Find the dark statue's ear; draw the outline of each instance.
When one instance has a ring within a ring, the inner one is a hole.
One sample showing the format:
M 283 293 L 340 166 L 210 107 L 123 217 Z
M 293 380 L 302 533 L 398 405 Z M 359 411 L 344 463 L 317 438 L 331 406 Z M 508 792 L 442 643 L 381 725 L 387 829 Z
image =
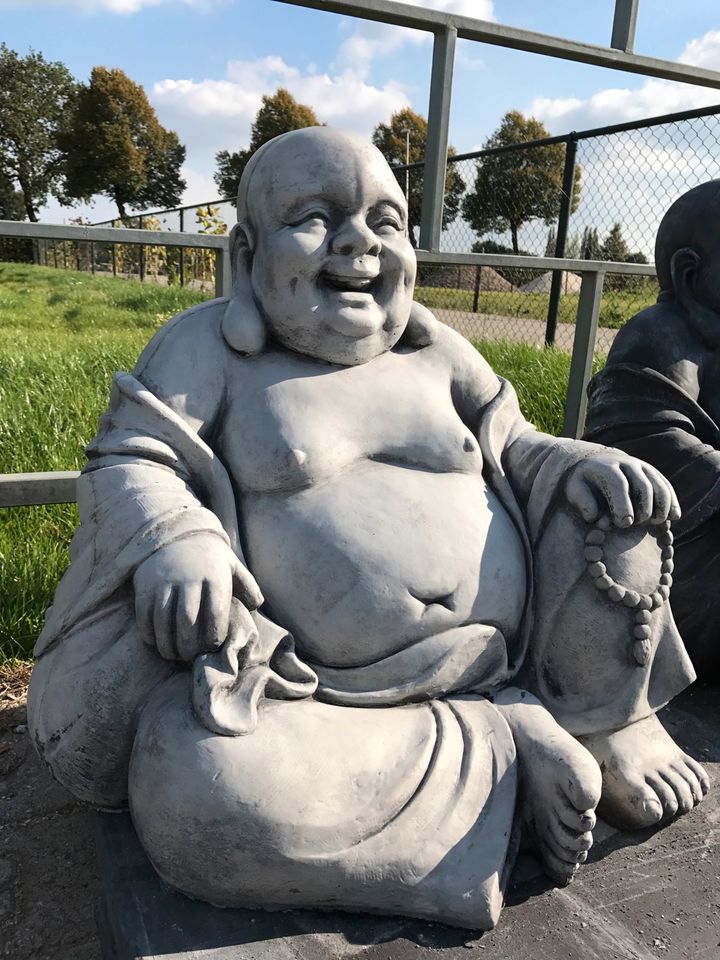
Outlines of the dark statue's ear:
M 418 348 L 428 346 L 438 337 L 439 323 L 432 313 L 423 305 L 413 301 L 407 326 L 402 337 L 402 342 Z
M 221 330 L 224 338 L 230 347 L 243 356 L 252 356 L 261 352 L 265 345 L 267 337 L 266 325 L 253 295 L 250 274 L 254 244 L 254 239 L 251 227 L 246 223 L 238 223 L 232 230 L 230 236 L 230 253 L 233 277 L 233 289 L 221 323 Z
M 674 251 L 670 261 L 670 270 L 673 290 L 676 298 L 681 303 L 690 300 L 695 301 L 694 288 L 694 282 L 701 265 L 701 259 L 697 252 L 687 246 Z

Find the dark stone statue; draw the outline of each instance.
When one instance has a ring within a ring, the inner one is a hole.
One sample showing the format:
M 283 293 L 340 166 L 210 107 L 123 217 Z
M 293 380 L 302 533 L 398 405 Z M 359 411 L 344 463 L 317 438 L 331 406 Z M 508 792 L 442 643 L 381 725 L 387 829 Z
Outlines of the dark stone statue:
M 679 499 L 683 517 L 674 523 L 675 551 L 671 607 L 700 679 L 717 680 L 720 675 L 720 393 L 720 179 L 697 186 L 680 197 L 665 214 L 657 234 L 655 256 L 660 292 L 657 303 L 634 316 L 619 333 L 610 351 L 606 366 L 589 384 L 589 408 L 585 439 L 617 447 L 655 466 L 672 482 Z

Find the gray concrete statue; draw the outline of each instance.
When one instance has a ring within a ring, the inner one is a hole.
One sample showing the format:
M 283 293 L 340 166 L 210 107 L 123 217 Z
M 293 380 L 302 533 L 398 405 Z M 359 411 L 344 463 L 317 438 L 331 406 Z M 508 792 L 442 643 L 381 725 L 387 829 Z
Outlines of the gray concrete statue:
M 551 878 L 566 883 L 588 854 L 600 793 L 604 815 L 627 828 L 649 826 L 693 807 L 709 787 L 704 770 L 673 743 L 654 713 L 695 678 L 667 605 L 675 497 L 661 474 L 620 452 L 539 434 L 522 418 L 512 386 L 498 378 L 470 344 L 412 301 L 416 262 L 408 237 L 405 199 L 383 157 L 370 145 L 323 127 L 279 136 L 256 153 L 243 174 L 232 241 L 234 296 L 200 305 L 173 319 L 152 339 L 131 375 L 118 375 L 79 484 L 80 529 L 38 645 L 28 709 L 35 743 L 56 776 L 79 797 L 106 809 L 128 805 L 146 853 L 167 883 L 196 898 L 220 905 L 333 908 L 409 915 L 482 930 L 495 924 L 519 840 L 531 841 Z
M 720 570 L 720 337 L 720 181 L 712 181 L 689 190 L 671 206 L 661 222 L 656 239 L 655 260 L 661 290 L 657 304 L 637 314 L 620 331 L 610 351 L 605 369 L 591 381 L 586 437 L 622 449 L 654 465 L 673 483 L 682 509 L 682 516 L 674 525 L 676 541 L 672 611 L 700 678 L 720 681 L 720 592 L 717 587 Z

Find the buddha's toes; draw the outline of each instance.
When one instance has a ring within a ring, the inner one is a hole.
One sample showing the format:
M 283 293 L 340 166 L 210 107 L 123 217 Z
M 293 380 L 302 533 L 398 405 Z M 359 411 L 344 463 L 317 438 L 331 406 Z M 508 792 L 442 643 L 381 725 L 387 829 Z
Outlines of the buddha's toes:
M 510 725 L 517 746 L 522 782 L 521 789 L 522 817 L 528 844 L 540 856 L 545 872 L 557 883 L 568 884 L 580 864 L 586 860 L 588 851 L 592 845 L 592 830 L 596 821 L 594 810 L 600 798 L 601 786 L 600 769 L 591 754 L 576 740 L 558 725 L 546 709 L 531 695 L 517 691 L 506 691 L 494 701 Z
M 689 811 L 702 800 L 709 788 L 709 778 L 702 766 L 680 749 L 654 714 L 614 732 L 584 736 L 582 742 L 601 766 L 603 781 L 602 799 L 599 808 L 600 815 L 611 824 L 625 830 L 642 829 Z

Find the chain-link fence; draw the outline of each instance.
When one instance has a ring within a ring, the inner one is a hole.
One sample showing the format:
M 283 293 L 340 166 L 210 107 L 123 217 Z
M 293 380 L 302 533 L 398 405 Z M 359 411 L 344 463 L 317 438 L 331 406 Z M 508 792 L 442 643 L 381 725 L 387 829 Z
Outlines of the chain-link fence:
M 441 246 L 448 253 L 506 253 L 653 264 L 654 237 L 663 213 L 679 195 L 701 182 L 720 177 L 720 106 L 586 131 L 545 140 L 490 149 L 449 158 Z M 571 349 L 581 281 L 579 272 L 509 267 L 420 264 L 415 297 L 435 311 L 441 319 L 468 337 L 520 341 L 540 345 L 548 339 L 562 349 Z M 42 260 L 51 265 L 213 290 L 215 262 L 211 251 L 42 241 Z M 617 329 L 632 315 L 655 301 L 658 287 L 654 277 L 606 275 L 600 314 L 599 350 L 607 350 Z M 235 220 L 235 208 L 229 199 L 138 215 L 123 224 L 138 228 L 224 235 Z M 423 163 L 394 167 L 399 183 L 408 196 L 411 232 L 417 242 L 422 201 Z M 95 226 L 122 225 L 118 219 Z
M 449 158 L 441 246 L 446 253 L 507 253 L 653 264 L 654 238 L 664 212 L 682 193 L 701 182 L 720 177 L 720 106 L 591 130 L 527 144 L 512 145 Z M 437 312 L 445 321 L 469 337 L 499 338 L 543 344 L 550 320 L 551 339 L 562 349 L 571 349 L 581 278 L 575 271 L 551 272 L 514 267 L 427 266 L 420 268 L 416 297 Z M 610 275 L 606 277 L 600 313 L 599 349 L 607 349 L 617 329 L 635 313 L 654 302 L 659 288 L 653 277 Z M 411 221 L 417 238 L 422 192 L 422 164 L 394 168 L 399 183 L 410 186 Z

